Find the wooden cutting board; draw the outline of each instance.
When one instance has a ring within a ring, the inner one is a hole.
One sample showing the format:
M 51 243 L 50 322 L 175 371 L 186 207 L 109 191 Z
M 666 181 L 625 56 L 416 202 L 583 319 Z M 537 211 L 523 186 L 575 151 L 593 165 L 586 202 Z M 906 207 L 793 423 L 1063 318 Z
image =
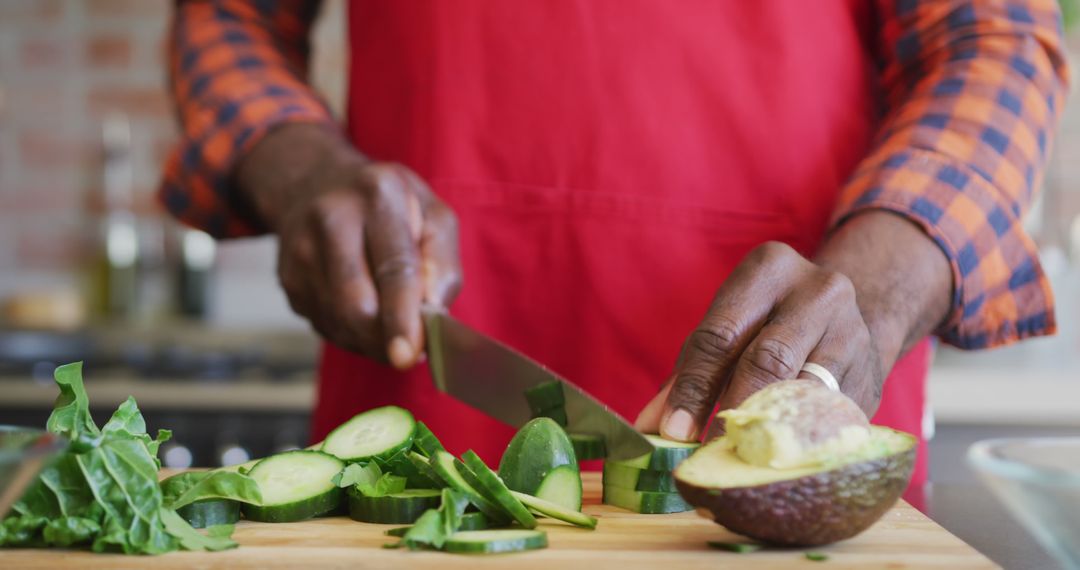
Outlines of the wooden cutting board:
M 707 547 L 706 540 L 735 541 L 744 540 L 692 512 L 672 515 L 641 515 L 600 504 L 599 473 L 586 473 L 585 477 L 585 511 L 601 519 L 595 532 L 544 519 L 540 527 L 549 533 L 549 548 L 526 553 L 481 556 L 382 549 L 381 545 L 397 540 L 384 536 L 383 531 L 394 526 L 360 523 L 341 517 L 282 524 L 240 522 L 233 537 L 242 545 L 234 550 L 215 553 L 180 552 L 154 557 L 92 554 L 87 552 L 34 550 L 0 550 L 0 569 L 131 569 L 178 570 L 220 568 L 224 570 L 287 568 L 395 568 L 449 570 L 483 568 L 513 568 L 517 570 L 549 570 L 617 568 L 623 570 L 646 568 L 651 570 L 732 569 L 763 570 L 797 568 L 820 569 L 997 568 L 990 560 L 902 501 L 871 528 L 855 538 L 831 546 L 808 549 L 767 549 L 743 555 Z M 805 559 L 805 551 L 824 552 L 829 558 L 822 563 Z

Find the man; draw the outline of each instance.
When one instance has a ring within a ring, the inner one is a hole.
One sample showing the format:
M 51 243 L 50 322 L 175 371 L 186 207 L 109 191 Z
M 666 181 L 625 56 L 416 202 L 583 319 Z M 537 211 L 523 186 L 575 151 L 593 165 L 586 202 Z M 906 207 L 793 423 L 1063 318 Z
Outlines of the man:
M 772 2 L 633 0 L 357 0 L 349 4 L 351 55 L 350 100 L 344 133 L 306 84 L 307 33 L 318 6 L 313 2 L 191 1 L 177 2 L 171 47 L 171 71 L 183 129 L 182 145 L 167 167 L 162 200 L 180 218 L 221 238 L 273 232 L 280 238 L 279 276 L 292 306 L 326 339 L 314 438 L 360 410 L 390 402 L 409 407 L 457 450 L 470 446 L 494 460 L 510 430 L 433 390 L 423 363 L 422 302 L 451 305 L 458 317 L 520 349 L 573 380 L 629 417 L 641 428 L 681 440 L 700 438 L 715 406 L 732 407 L 762 385 L 800 375 L 831 377 L 877 422 L 920 434 L 930 333 L 963 348 L 984 348 L 1054 331 L 1051 293 L 1020 220 L 1036 189 L 1067 79 L 1054 0 L 915 0 Z M 926 477 L 924 441 L 916 480 Z

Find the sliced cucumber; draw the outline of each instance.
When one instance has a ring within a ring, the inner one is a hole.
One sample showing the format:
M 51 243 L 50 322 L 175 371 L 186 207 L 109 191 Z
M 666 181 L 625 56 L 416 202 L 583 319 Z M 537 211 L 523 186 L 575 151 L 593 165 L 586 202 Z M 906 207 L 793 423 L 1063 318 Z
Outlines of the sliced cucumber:
M 464 494 L 472 504 L 493 521 L 502 522 L 508 519 L 502 508 L 487 499 L 463 477 L 455 465 L 456 459 L 446 451 L 438 451 L 430 458 L 430 465 L 437 475 L 450 487 Z
M 568 509 L 561 505 L 522 493 L 511 491 L 514 497 L 535 513 L 585 528 L 594 529 L 597 524 L 597 519 L 593 517 L 576 510 Z
M 543 417 L 549 418 L 555 421 L 560 426 L 565 428 L 568 424 L 568 417 L 565 408 L 554 408 L 552 409 L 532 413 L 534 418 Z
M 426 457 L 416 452 L 408 452 L 406 457 L 421 474 L 432 482 L 432 488 L 445 488 L 447 485 L 442 479 L 432 468 L 430 464 L 430 460 Z
M 679 494 L 629 490 L 619 487 L 603 486 L 603 503 L 643 514 L 664 514 L 688 511 L 694 509 Z
M 252 468 L 248 475 L 259 485 L 263 499 L 263 505 L 244 504 L 242 508 L 244 516 L 251 520 L 266 522 L 290 522 L 303 520 L 335 511 L 341 503 L 342 491 L 332 482 L 332 478 L 345 467 L 345 463 L 332 455 L 318 451 L 298 450 L 279 454 L 263 459 Z
M 538 418 L 530 421 L 517 432 L 507 447 L 501 459 L 498 471 L 499 476 L 510 489 L 535 496 L 539 486 L 550 471 L 562 465 L 578 466 L 573 447 L 565 431 L 550 418 Z
M 575 511 L 580 511 L 582 498 L 582 482 L 579 469 L 576 465 L 563 465 L 551 470 L 545 477 L 533 495 L 541 499 Z
M 534 416 L 541 416 L 540 412 L 558 408 L 565 408 L 565 396 L 562 383 L 556 380 L 536 385 L 526 390 L 524 395 Z
M 437 451 L 445 451 L 444 447 L 440 441 L 426 425 L 422 422 L 418 421 L 416 424 L 416 430 L 413 442 L 413 448 L 423 456 L 429 457 Z
M 408 410 L 395 406 L 384 406 L 358 414 L 332 431 L 327 437 L 321 450 L 343 460 L 351 462 L 365 461 L 376 458 L 387 459 L 399 451 L 408 449 L 412 444 L 416 423 L 412 415 Z
M 407 488 L 414 489 L 437 489 L 442 487 L 437 478 L 430 470 L 426 460 L 422 458 L 419 464 L 410 459 L 410 454 L 415 453 L 407 450 L 400 450 L 388 459 L 384 460 L 376 460 L 384 473 L 388 472 L 406 478 Z
M 510 491 L 494 471 L 492 471 L 474 451 L 468 449 L 462 457 L 463 463 L 459 462 L 455 465 L 464 476 L 466 472 L 470 472 L 476 477 L 479 484 L 477 489 L 488 499 L 502 508 L 513 519 L 519 524 L 528 529 L 536 528 L 537 521 L 530 511 L 517 499 L 512 495 Z
M 603 469 L 603 485 L 623 488 L 631 490 L 673 493 L 678 493 L 672 472 L 668 471 L 645 470 L 629 467 L 625 465 L 609 462 L 605 462 Z
M 577 460 L 581 461 L 586 460 L 601 459 L 606 457 L 606 444 L 603 437 L 591 434 L 584 434 L 570 433 L 568 435 L 573 446 Z
M 646 438 L 654 447 L 654 451 L 630 460 L 610 462 L 632 468 L 662 471 L 671 471 L 680 463 L 692 454 L 701 444 L 696 442 L 691 443 L 671 441 L 656 435 L 646 434 Z
M 464 513 L 460 518 L 460 522 L 459 531 L 478 530 L 482 530 L 490 528 L 487 518 L 480 512 L 473 512 L 469 513 Z M 388 536 L 399 537 L 403 537 L 411 527 L 406 526 L 386 530 L 384 534 Z
M 234 524 L 240 520 L 241 502 L 224 499 L 209 499 L 194 502 L 176 509 L 177 514 L 187 521 L 194 528 L 205 528 L 221 524 Z
M 546 532 L 535 530 L 476 530 L 474 531 L 459 531 L 448 538 L 444 545 L 444 551 L 458 553 L 472 553 L 479 554 L 516 552 L 544 548 L 548 545 Z
M 348 508 L 350 518 L 357 521 L 382 524 L 410 524 L 414 522 L 428 509 L 438 507 L 441 501 L 441 491 L 433 489 L 408 489 L 402 492 L 379 497 L 369 497 L 359 492 L 354 487 L 348 491 Z

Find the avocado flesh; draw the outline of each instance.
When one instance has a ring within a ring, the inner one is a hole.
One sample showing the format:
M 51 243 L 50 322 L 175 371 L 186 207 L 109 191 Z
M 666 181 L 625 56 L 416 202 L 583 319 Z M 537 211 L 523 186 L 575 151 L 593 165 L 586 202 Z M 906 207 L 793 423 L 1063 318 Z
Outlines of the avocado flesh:
M 906 487 L 913 469 L 916 439 L 910 435 L 887 428 L 872 426 L 870 439 L 855 452 L 831 458 L 818 466 L 778 469 L 746 463 L 731 450 L 731 443 L 722 438 L 708 444 L 680 465 L 675 472 L 677 488 L 686 500 L 715 521 L 733 532 L 773 544 L 806 546 L 826 544 L 851 537 L 868 528 L 892 506 Z

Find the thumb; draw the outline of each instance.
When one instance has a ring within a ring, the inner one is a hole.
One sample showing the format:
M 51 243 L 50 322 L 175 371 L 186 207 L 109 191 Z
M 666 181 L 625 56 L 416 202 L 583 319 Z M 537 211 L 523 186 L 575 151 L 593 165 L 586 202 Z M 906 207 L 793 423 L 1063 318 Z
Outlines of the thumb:
M 659 429 L 660 434 L 666 438 L 681 441 L 698 441 L 719 396 L 727 382 L 730 368 L 738 353 L 737 339 L 733 336 L 725 342 L 705 329 L 699 329 L 691 333 L 661 413 Z

